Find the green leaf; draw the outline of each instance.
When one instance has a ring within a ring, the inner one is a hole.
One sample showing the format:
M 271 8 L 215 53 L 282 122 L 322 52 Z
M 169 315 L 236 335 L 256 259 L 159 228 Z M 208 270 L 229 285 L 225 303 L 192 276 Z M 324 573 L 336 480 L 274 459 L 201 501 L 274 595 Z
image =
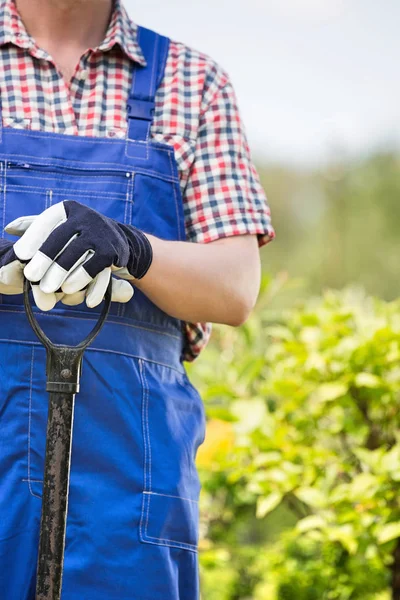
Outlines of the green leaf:
M 258 498 L 257 502 L 256 515 L 257 518 L 260 519 L 264 517 L 278 506 L 282 500 L 283 495 L 279 492 L 272 492 L 269 496 L 265 497 Z
M 303 502 L 309 506 L 314 507 L 323 507 L 326 502 L 326 497 L 322 492 L 317 489 L 309 487 L 302 487 L 294 491 L 295 496 Z
M 349 554 L 354 555 L 357 551 L 358 547 L 358 543 L 354 535 L 352 527 L 348 525 L 345 525 L 341 527 L 329 528 L 327 530 L 328 538 L 332 541 L 338 541 L 348 550 Z
M 400 522 L 393 522 L 385 525 L 380 528 L 377 536 L 377 540 L 379 544 L 383 544 L 389 541 L 396 539 L 400 537 Z
M 269 452 L 262 452 L 257 454 L 253 460 L 253 464 L 257 467 L 278 463 L 282 458 L 282 454 L 277 451 L 273 451 Z
M 381 461 L 381 466 L 383 471 L 390 473 L 395 473 L 399 472 L 400 468 L 400 447 L 397 443 L 392 449 L 384 454 Z
M 372 496 L 379 487 L 379 479 L 375 476 L 369 473 L 362 473 L 353 478 L 352 483 L 348 486 L 349 494 L 349 499 L 355 501 L 365 499 L 363 498 Z
M 375 375 L 366 372 L 362 372 L 357 374 L 354 381 L 356 386 L 359 387 L 376 388 L 381 387 L 383 383 L 381 379 Z
M 338 382 L 328 382 L 320 385 L 315 391 L 312 395 L 313 399 L 321 403 L 325 402 L 329 402 L 341 397 L 345 395 L 348 391 L 348 387 L 346 384 Z
M 313 529 L 322 528 L 326 527 L 326 522 L 321 516 L 317 515 L 311 515 L 298 521 L 296 525 L 296 529 L 300 532 L 304 533 Z
M 273 326 L 270 326 L 265 329 L 264 334 L 272 337 L 273 338 L 281 339 L 286 340 L 293 340 L 293 335 L 291 331 L 286 327 L 277 325 Z
M 237 431 L 241 433 L 248 433 L 260 427 L 266 415 L 266 404 L 264 400 L 260 398 L 249 400 L 238 400 L 232 403 L 231 407 L 233 415 L 237 417 L 238 420 Z

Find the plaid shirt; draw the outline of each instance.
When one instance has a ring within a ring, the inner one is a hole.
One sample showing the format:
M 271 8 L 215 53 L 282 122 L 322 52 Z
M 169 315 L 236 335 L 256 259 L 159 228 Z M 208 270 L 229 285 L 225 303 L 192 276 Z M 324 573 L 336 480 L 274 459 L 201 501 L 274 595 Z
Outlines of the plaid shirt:
M 151 132 L 152 139 L 174 146 L 183 198 L 187 241 L 206 243 L 221 237 L 242 234 L 257 234 L 259 248 L 272 240 L 275 235 L 266 198 L 251 158 L 233 87 L 226 72 L 208 56 L 172 39 L 164 78 L 157 92 L 155 116 Z M 115 0 L 112 16 L 104 39 L 98 47 L 89 49 L 82 55 L 70 82 L 65 81 L 52 58 L 28 33 L 18 13 L 13 0 L 0 0 L 0 89 L 4 126 L 16 127 L 87 136 L 125 137 L 127 130 L 126 105 L 135 61 L 144 66 L 146 62 L 137 40 L 137 27 L 130 19 L 120 0 Z M 183 360 L 193 361 L 208 342 L 211 332 L 211 323 L 183 323 L 187 340 Z

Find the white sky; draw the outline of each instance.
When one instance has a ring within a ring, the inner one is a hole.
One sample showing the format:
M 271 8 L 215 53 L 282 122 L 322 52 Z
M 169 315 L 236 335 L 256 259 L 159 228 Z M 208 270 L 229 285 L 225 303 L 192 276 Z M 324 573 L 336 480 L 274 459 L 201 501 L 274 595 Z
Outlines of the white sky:
M 210 55 L 227 70 L 235 87 L 253 155 L 273 161 L 282 160 L 306 164 L 320 162 L 339 152 L 346 155 L 368 152 L 372 148 L 395 144 L 400 148 L 400 84 L 399 71 L 400 49 L 400 0 L 256 0 L 123 0 L 134 21 L 187 44 Z

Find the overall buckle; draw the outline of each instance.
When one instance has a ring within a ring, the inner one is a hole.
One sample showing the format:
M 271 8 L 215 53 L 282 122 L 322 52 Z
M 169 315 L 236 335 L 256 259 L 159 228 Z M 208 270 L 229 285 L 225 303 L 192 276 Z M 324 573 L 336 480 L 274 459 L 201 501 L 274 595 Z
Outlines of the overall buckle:
M 136 99 L 128 101 L 127 105 L 128 117 L 132 119 L 137 119 L 149 121 L 152 121 L 154 113 L 155 107 L 155 101 L 140 100 Z

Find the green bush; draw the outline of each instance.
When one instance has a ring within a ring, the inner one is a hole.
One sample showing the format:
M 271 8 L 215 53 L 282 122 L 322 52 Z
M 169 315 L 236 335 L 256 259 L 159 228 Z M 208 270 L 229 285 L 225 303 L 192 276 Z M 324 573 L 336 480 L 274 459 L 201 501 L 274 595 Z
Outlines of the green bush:
M 265 279 L 257 308 L 247 323 L 239 328 L 215 326 L 213 341 L 191 369 L 191 377 L 199 389 L 207 407 L 210 437 L 199 451 L 198 462 L 203 484 L 201 504 L 201 555 L 203 600 L 326 600 L 400 599 L 400 506 L 399 502 L 400 472 L 399 398 L 400 392 L 400 304 L 385 302 L 368 296 L 358 288 L 326 292 L 280 314 L 269 310 L 271 296 L 278 285 Z

